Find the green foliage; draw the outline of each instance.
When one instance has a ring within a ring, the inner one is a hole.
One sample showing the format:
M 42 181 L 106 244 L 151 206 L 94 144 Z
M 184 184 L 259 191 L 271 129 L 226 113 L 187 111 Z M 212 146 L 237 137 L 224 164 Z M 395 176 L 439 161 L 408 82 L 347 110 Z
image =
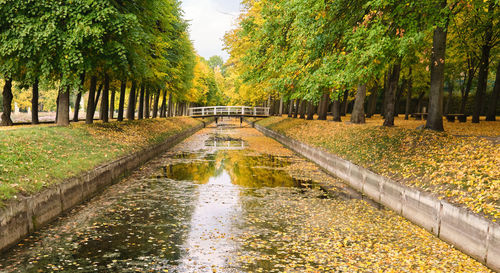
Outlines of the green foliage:
M 222 68 L 224 64 L 222 57 L 218 56 L 211 56 L 207 62 L 210 67 L 210 68 L 215 69 L 217 67 Z
M 261 100 L 270 96 L 317 101 L 326 90 L 330 91 L 332 99 L 345 90 L 354 90 L 359 83 L 380 84 L 391 65 L 401 62 L 403 69 L 403 74 L 407 76 L 410 66 L 413 70 L 413 83 L 418 95 L 423 90 L 429 90 L 429 61 L 432 50 L 432 33 L 436 26 L 449 26 L 453 49 L 448 53 L 447 60 L 452 59 L 446 69 L 448 74 L 452 73 L 455 79 L 466 70 L 467 61 L 475 57 L 477 66 L 482 38 L 489 21 L 496 25 L 499 19 L 498 4 L 487 0 L 464 1 L 460 0 L 449 1 L 444 9 L 440 9 L 437 0 L 418 1 L 346 0 L 301 0 L 291 1 L 261 0 L 257 1 L 245 0 L 245 13 L 240 16 L 238 28 L 226 35 L 225 42 L 231 57 L 229 61 L 242 84 L 250 86 L 255 97 L 247 99 Z M 498 39 L 498 28 L 495 28 L 494 38 Z M 496 46 L 497 40 L 491 46 Z
M 131 79 L 148 84 L 155 90 L 170 88 L 173 93 L 180 94 L 189 90 L 193 75 L 194 59 L 194 51 L 187 34 L 187 23 L 183 20 L 178 0 L 162 0 L 126 2 L 110 0 L 100 1 L 93 0 L 83 1 L 42 0 L 38 1 L 12 0 L 2 0 L 0 4 L 0 74 L 4 77 L 9 77 L 23 85 L 30 86 L 37 77 L 45 85 L 56 87 L 70 85 L 77 91 L 81 74 L 96 75 L 102 79 L 105 72 L 114 79 Z

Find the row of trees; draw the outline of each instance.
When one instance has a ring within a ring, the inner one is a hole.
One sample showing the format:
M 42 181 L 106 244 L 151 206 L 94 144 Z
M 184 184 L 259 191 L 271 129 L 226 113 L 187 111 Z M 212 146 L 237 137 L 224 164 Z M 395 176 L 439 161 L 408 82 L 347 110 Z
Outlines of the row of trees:
M 299 110 L 304 106 L 310 114 L 318 107 L 319 118 L 324 119 L 331 104 L 335 120 L 340 120 L 341 104 L 354 97 L 351 123 L 363 123 L 366 115 L 371 116 L 377 107 L 378 98 L 383 97 L 380 103 L 385 127 L 394 125 L 395 109 L 402 97 L 406 97 L 406 115 L 410 112 L 412 98 L 428 96 L 428 115 L 426 128 L 443 131 L 444 85 L 453 96 L 453 87 L 459 85 L 462 98 L 460 112 L 465 113 L 465 107 L 471 90 L 475 86 L 473 122 L 479 122 L 480 110 L 487 108 L 487 120 L 494 120 L 499 94 L 498 80 L 488 100 L 485 99 L 489 85 L 493 87 L 494 77 L 490 76 L 499 70 L 498 45 L 500 32 L 498 25 L 500 14 L 497 0 L 428 0 L 424 1 L 336 0 L 301 0 L 289 1 L 267 0 L 244 0 L 245 12 L 241 15 L 238 28 L 226 35 L 225 42 L 231 55 L 227 74 L 235 79 L 232 95 L 236 100 L 252 102 L 281 98 Z M 490 69 L 492 63 L 496 69 Z
M 39 0 L 35 1 L 7 0 L 0 5 L 0 74 L 4 80 L 2 125 L 12 125 L 11 115 L 13 83 L 20 88 L 32 88 L 32 122 L 38 123 L 38 110 L 40 86 L 58 89 L 56 121 L 58 125 L 69 125 L 70 93 L 74 93 L 74 119 L 78 118 L 80 102 L 87 91 L 86 122 L 92 124 L 96 109 L 100 104 L 100 118 L 106 123 L 114 112 L 115 90 L 119 90 L 118 119 L 123 120 L 125 114 L 129 119 L 134 119 L 137 105 L 139 118 L 149 115 L 152 106 L 154 117 L 158 112 L 163 116 L 168 114 L 167 107 L 173 105 L 172 100 L 185 101 L 193 83 L 194 71 L 197 59 L 187 33 L 187 23 L 183 20 L 178 0 L 141 0 L 129 2 L 111 0 L 69 1 Z M 125 98 L 128 98 L 128 107 L 125 113 Z

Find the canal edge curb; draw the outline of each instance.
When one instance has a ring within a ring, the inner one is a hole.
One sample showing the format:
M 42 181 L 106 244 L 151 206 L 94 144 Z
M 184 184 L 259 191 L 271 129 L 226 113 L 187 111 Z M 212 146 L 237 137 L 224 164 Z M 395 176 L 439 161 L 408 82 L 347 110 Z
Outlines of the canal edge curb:
M 203 128 L 207 125 L 203 120 L 202 123 L 169 137 L 161 143 L 152 145 L 141 150 L 121 157 L 113 161 L 106 163 L 100 165 L 91 170 L 65 180 L 61 183 L 50 187 L 36 194 L 26 197 L 19 197 L 15 199 L 7 201 L 4 207 L 0 208 L 0 253 L 12 247 L 28 235 L 38 230 L 58 217 L 65 212 L 91 198 L 109 186 L 116 183 L 122 178 L 141 165 L 166 151 Z
M 455 206 L 446 201 L 437 198 L 426 192 L 411 188 L 389 178 L 382 176 L 339 157 L 283 135 L 253 122 L 248 122 L 255 128 L 265 135 L 274 139 L 301 155 L 317 164 L 328 172 L 344 180 L 353 188 L 369 197 L 373 200 L 387 207 L 441 239 L 482 263 L 494 271 L 500 272 L 500 225 L 466 209 Z

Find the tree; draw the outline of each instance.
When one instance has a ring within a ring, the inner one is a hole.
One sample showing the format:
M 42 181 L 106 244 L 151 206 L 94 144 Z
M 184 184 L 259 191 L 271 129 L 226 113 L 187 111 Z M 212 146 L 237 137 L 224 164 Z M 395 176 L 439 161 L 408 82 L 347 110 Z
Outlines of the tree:
M 10 78 L 6 78 L 2 93 L 3 97 L 3 112 L 1 118 L 1 125 L 4 126 L 9 126 L 13 125 L 13 123 L 10 116 L 11 115 L 12 103 L 12 81 Z
M 366 96 L 366 88 L 367 88 L 366 84 L 360 84 L 357 89 L 355 102 L 354 105 L 351 117 L 351 122 L 357 124 L 365 123 L 365 122 L 364 101 Z
M 120 94 L 118 111 L 118 115 L 117 120 L 119 121 L 123 121 L 124 115 L 124 109 L 126 90 L 127 85 L 127 81 L 126 79 L 121 81 L 120 90 Z
M 69 113 L 70 99 L 69 101 L 70 95 L 70 88 L 69 86 L 65 87 L 60 85 L 58 99 L 58 103 L 56 119 L 56 124 L 59 126 L 68 126 L 69 124 Z
M 489 1 L 487 16 L 484 16 L 486 21 L 485 25 L 484 36 L 481 47 L 481 56 L 479 64 L 478 83 L 476 95 L 476 101 L 472 118 L 472 123 L 479 123 L 480 116 L 483 103 L 483 98 L 486 92 L 488 72 L 490 60 L 490 53 L 495 39 L 494 36 L 493 22 L 495 14 L 498 17 L 499 14 L 495 12 L 497 5 L 495 1 Z
M 95 97 L 95 93 L 97 85 L 97 77 L 95 76 L 91 76 L 90 82 L 90 86 L 88 95 L 88 99 L 86 115 L 86 124 L 91 124 L 93 123 L 95 107 L 95 100 L 94 102 Z
M 395 95 L 397 91 L 400 74 L 401 66 L 398 62 L 397 64 L 393 65 L 388 78 L 388 87 L 385 94 L 386 100 L 385 110 L 384 115 L 384 126 L 394 126 L 395 104 Z
M 432 52 L 430 62 L 430 77 L 431 81 L 430 83 L 429 106 L 429 112 L 425 128 L 438 131 L 443 131 L 443 92 L 444 82 L 445 60 L 446 42 L 448 22 L 448 16 L 446 13 L 444 20 L 436 25 L 433 36 L 433 41 Z M 442 10 L 446 9 L 447 5 L 447 0 L 440 0 L 438 6 Z
M 136 96 L 135 91 L 136 93 L 136 83 L 133 79 L 129 95 L 129 98 L 127 110 L 127 119 L 130 120 L 134 120 L 135 118 L 135 108 L 136 102 L 135 100 Z
M 217 68 L 217 67 L 221 69 L 223 68 L 224 62 L 222 58 L 223 57 L 217 56 L 211 56 L 207 62 L 210 68 L 213 69 Z
M 109 122 L 109 118 L 108 114 L 109 108 L 109 97 L 110 79 L 107 73 L 104 76 L 104 85 L 102 93 L 101 104 L 100 110 L 101 114 L 101 120 L 105 123 Z
M 193 49 L 187 34 L 187 23 L 183 20 L 179 2 L 175 0 L 139 0 L 132 4 L 121 1 L 91 1 L 92 3 L 77 1 L 58 1 L 42 0 L 33 2 L 29 1 L 14 0 L 1 4 L 0 12 L 0 74 L 5 75 L 24 86 L 31 85 L 38 79 L 46 85 L 60 86 L 60 94 L 58 102 L 65 104 L 66 90 L 77 90 L 75 115 L 78 114 L 79 101 L 84 93 L 82 89 L 86 83 L 77 75 L 93 75 L 89 81 L 89 99 L 86 122 L 91 123 L 99 99 L 101 99 L 101 116 L 106 122 L 109 110 L 113 110 L 115 104 L 109 105 L 109 85 L 113 84 L 110 79 L 130 79 L 144 83 L 156 90 L 167 86 L 180 94 L 189 91 L 193 65 Z M 102 95 L 100 87 L 96 95 L 96 75 L 105 75 L 107 84 L 103 84 Z M 67 107 L 63 106 L 59 111 L 65 112 Z M 37 109 L 34 98 L 32 108 Z
M 79 120 L 79 112 L 81 100 L 83 93 L 83 88 L 85 81 L 85 75 L 86 74 L 82 73 L 80 78 L 81 80 L 79 88 L 79 91 L 75 100 L 74 111 L 73 121 L 76 122 L 80 121 Z
M 496 78 L 493 90 L 491 97 L 487 115 L 486 120 L 489 121 L 495 121 L 496 119 L 496 109 L 497 105 L 500 95 L 500 61 L 497 65 L 496 76 Z

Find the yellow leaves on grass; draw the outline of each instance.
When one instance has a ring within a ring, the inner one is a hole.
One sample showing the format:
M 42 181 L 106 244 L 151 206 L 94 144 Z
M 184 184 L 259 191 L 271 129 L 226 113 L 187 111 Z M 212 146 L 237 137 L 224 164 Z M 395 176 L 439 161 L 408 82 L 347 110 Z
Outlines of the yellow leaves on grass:
M 88 132 L 94 137 L 94 141 L 96 140 L 103 139 L 114 142 L 118 144 L 129 146 L 135 149 L 140 148 L 157 141 L 158 138 L 167 137 L 181 131 L 186 128 L 196 125 L 197 121 L 193 119 L 185 117 L 174 117 L 176 118 L 162 119 L 150 119 L 138 121 L 129 121 L 121 123 L 116 122 L 107 124 L 99 123 L 89 126 L 78 124 L 72 126 L 84 128 Z
M 285 134 L 293 138 L 324 149 L 379 173 L 393 178 L 405 184 L 429 191 L 453 203 L 464 206 L 475 212 L 484 214 L 493 219 L 500 219 L 500 159 L 500 146 L 497 141 L 500 136 L 500 127 L 498 122 L 483 122 L 479 124 L 445 122 L 445 133 L 434 132 L 425 130 L 414 130 L 426 121 L 405 120 L 396 117 L 396 127 L 390 128 L 381 127 L 383 120 L 379 117 L 368 119 L 365 125 L 352 125 L 327 121 L 310 121 L 274 117 L 260 121 L 260 124 Z

